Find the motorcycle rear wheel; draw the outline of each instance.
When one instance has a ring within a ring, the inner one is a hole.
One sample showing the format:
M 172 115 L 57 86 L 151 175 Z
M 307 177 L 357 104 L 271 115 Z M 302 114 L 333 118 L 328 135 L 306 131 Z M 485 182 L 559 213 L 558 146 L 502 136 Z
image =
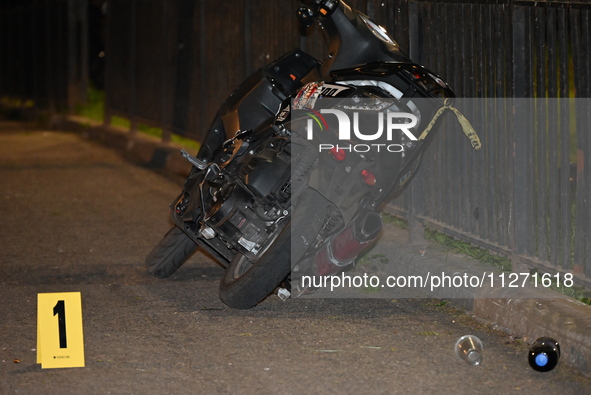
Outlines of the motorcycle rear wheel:
M 298 205 L 293 213 L 290 220 L 270 246 L 259 255 L 254 263 L 242 254 L 237 254 L 228 267 L 220 283 L 219 290 L 219 295 L 222 301 L 230 307 L 237 309 L 250 309 L 266 298 L 290 273 L 292 259 L 299 261 L 304 255 L 310 244 L 319 232 L 323 224 L 327 210 L 324 198 L 314 190 L 310 189 L 303 194 Z
M 159 278 L 166 278 L 173 274 L 197 249 L 198 245 L 179 228 L 174 225 L 166 234 L 163 238 L 153 249 L 145 259 L 146 268 L 149 273 Z

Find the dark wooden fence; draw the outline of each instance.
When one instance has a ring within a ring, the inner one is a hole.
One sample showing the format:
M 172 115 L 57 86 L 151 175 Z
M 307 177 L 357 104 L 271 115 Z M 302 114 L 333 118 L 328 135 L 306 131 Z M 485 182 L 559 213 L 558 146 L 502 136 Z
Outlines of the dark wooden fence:
M 140 123 L 162 127 L 167 137 L 170 132 L 200 140 L 222 100 L 251 72 L 294 48 L 299 47 L 316 56 L 324 57 L 325 43 L 320 29 L 302 30 L 295 16 L 295 12 L 300 4 L 299 0 L 233 0 L 220 2 L 216 0 L 131 0 L 127 1 L 110 1 L 109 6 L 107 44 L 108 59 L 106 76 L 107 114 L 131 118 L 133 129 Z M 407 42 L 407 3 L 401 2 L 401 8 L 394 8 L 392 0 L 387 2 L 358 0 L 347 3 L 375 16 L 378 21 L 394 27 L 392 31 L 400 34 L 403 42 Z
M 22 102 L 32 102 L 39 107 L 57 110 L 74 108 L 76 104 L 84 100 L 87 87 L 87 47 L 85 39 L 87 33 L 86 1 L 60 0 L 21 0 L 17 1 L 3 0 L 0 3 L 0 96 L 16 99 Z
M 109 4 L 106 87 L 108 115 L 120 115 L 132 119 L 132 126 L 138 123 L 155 124 L 167 131 L 197 139 L 201 138 L 221 101 L 251 72 L 291 49 L 300 46 L 300 34 L 295 15 L 297 1 L 262 0 L 258 1 L 238 0 L 226 1 L 196 0 L 132 0 L 128 1 L 114 1 Z

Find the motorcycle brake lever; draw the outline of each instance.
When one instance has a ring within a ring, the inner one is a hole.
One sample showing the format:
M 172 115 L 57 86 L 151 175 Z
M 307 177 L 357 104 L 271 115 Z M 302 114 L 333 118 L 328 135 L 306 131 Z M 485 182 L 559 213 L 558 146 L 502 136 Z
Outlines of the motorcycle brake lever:
M 181 155 L 195 167 L 200 170 L 204 170 L 208 165 L 206 162 L 202 161 L 191 155 L 186 151 L 183 149 L 181 149 Z

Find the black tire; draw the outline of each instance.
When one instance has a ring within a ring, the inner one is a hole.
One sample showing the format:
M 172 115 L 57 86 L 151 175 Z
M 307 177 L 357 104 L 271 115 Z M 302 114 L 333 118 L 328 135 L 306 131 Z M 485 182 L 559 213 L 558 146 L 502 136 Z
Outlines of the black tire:
M 153 249 L 145 259 L 145 263 L 147 271 L 156 277 L 163 278 L 167 278 L 172 274 L 195 252 L 198 247 L 196 243 L 190 238 L 177 226 L 173 226 L 166 234 L 163 238 Z
M 258 258 L 255 263 L 251 263 L 247 257 L 241 254 L 237 254 L 228 267 L 220 283 L 219 294 L 222 301 L 230 307 L 238 309 L 247 309 L 255 306 L 269 295 L 289 274 L 291 270 L 291 259 L 298 260 L 303 257 L 311 241 L 313 241 L 323 225 L 327 209 L 324 198 L 317 192 L 310 189 L 304 193 L 290 220 L 272 243 Z

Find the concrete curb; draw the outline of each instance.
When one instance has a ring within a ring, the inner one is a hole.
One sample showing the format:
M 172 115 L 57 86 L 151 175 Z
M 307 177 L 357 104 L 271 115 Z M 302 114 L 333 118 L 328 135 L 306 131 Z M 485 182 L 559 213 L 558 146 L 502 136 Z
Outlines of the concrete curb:
M 519 337 L 526 339 L 530 342 L 541 336 L 549 336 L 558 340 L 561 346 L 561 362 L 573 367 L 586 376 L 591 377 L 591 307 L 571 298 L 567 298 L 549 289 L 529 287 L 520 291 L 518 297 L 504 289 L 486 289 L 476 292 L 470 289 L 456 288 L 450 296 L 449 291 L 445 294 L 432 293 L 432 297 L 449 299 L 454 304 L 464 308 L 479 318 L 507 329 Z M 77 117 L 69 116 L 52 126 L 64 130 L 80 133 L 90 139 L 121 151 L 123 155 L 142 165 L 159 169 L 175 175 L 186 176 L 192 167 L 179 155 L 179 147 L 172 144 L 164 145 L 159 141 L 142 135 L 138 133 L 134 134 Z M 473 273 L 494 272 L 491 267 L 472 261 L 465 257 L 447 253 L 441 246 L 430 245 L 425 253 L 420 255 L 418 245 L 404 245 L 390 242 L 387 246 L 387 254 L 391 262 L 395 262 L 396 272 L 388 274 L 424 276 L 430 273 Z
M 52 128 L 73 132 L 80 133 L 90 140 L 99 142 L 111 148 L 121 151 L 124 157 L 143 166 L 163 170 L 169 173 L 185 177 L 190 173 L 191 165 L 180 154 L 181 147 L 172 143 L 164 144 L 158 139 L 138 132 L 133 134 L 126 130 L 106 125 L 77 116 L 68 116 L 52 122 Z

